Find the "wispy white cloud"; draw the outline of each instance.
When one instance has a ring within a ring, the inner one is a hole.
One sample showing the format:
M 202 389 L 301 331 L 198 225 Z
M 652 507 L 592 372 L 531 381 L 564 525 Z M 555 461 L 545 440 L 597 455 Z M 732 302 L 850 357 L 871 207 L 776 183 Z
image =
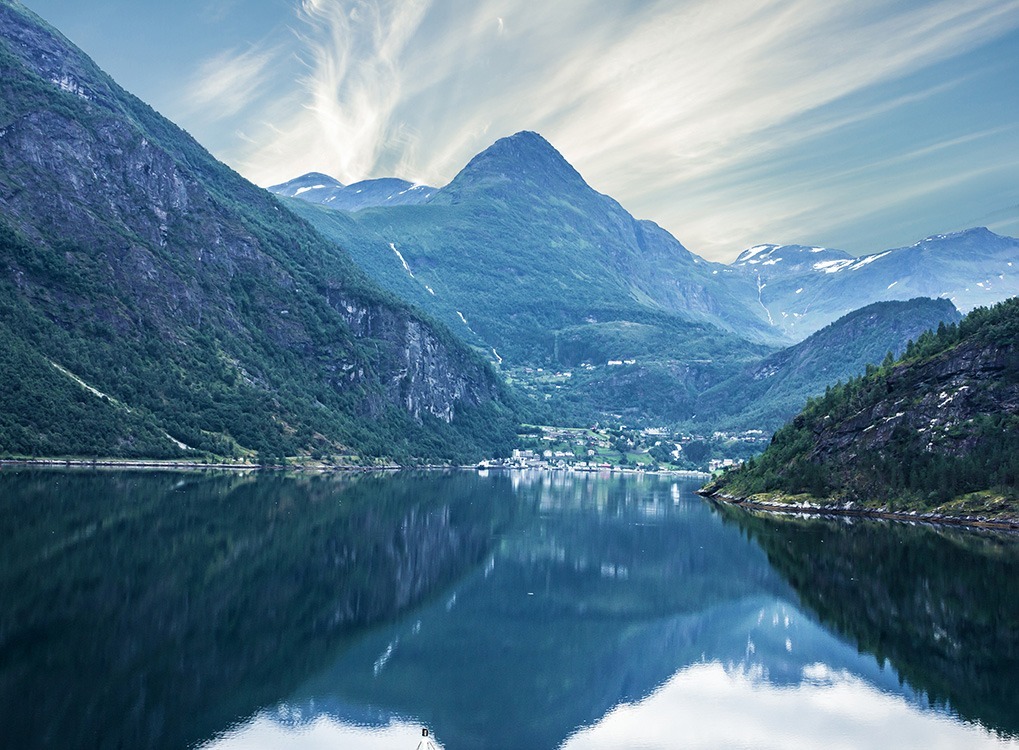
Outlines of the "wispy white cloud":
M 260 146 L 242 157 L 242 170 L 266 184 L 281 176 L 292 177 L 303 169 L 324 169 L 347 183 L 373 174 L 384 153 L 400 153 L 415 143 L 411 125 L 397 116 L 407 76 L 401 65 L 401 57 L 431 4 L 428 0 L 405 0 L 398 2 L 300 0 L 296 30 L 307 72 L 298 83 L 304 99 L 289 98 L 270 109 Z
M 702 237 L 719 239 L 719 260 L 731 260 L 733 248 L 748 247 L 748 238 L 780 241 L 803 239 L 838 247 L 840 242 L 828 243 L 825 235 L 855 234 L 867 238 L 859 248 L 863 252 L 876 252 L 898 244 L 906 244 L 944 229 L 967 227 L 982 222 L 968 216 L 955 228 L 929 223 L 897 240 L 882 239 L 899 226 L 909 226 L 917 205 L 943 204 L 946 190 L 977 196 L 973 201 L 979 204 L 981 182 L 1006 180 L 1019 169 L 1019 157 L 1008 151 L 993 159 L 974 162 L 965 148 L 966 139 L 933 144 L 893 158 L 836 174 L 821 170 L 805 178 L 779 180 L 754 178 L 718 191 L 708 189 L 692 198 L 686 209 L 690 217 L 685 225 L 700 232 Z M 704 241 L 698 251 L 711 250 L 711 245 Z M 982 134 L 988 139 L 1001 129 Z
M 257 143 L 231 160 L 255 180 L 267 185 L 316 168 L 347 182 L 386 173 L 443 185 L 472 155 L 498 137 L 523 129 L 539 130 L 600 190 L 672 229 L 693 249 L 716 255 L 733 252 L 744 241 L 798 239 L 796 216 L 820 217 L 824 206 L 839 200 L 834 192 L 813 196 L 801 190 L 770 197 L 768 211 L 739 198 L 739 189 L 717 181 L 795 150 L 801 144 L 960 85 L 950 80 L 920 91 L 889 92 L 849 113 L 831 105 L 888 84 L 984 44 L 1019 26 L 1019 5 L 1011 0 L 941 0 L 910 4 L 881 0 L 834 3 L 811 0 L 692 0 L 683 3 L 582 0 L 537 4 L 523 0 L 301 0 L 296 24 L 308 71 L 294 95 L 265 110 L 266 123 L 259 132 L 244 128 Z M 209 64 L 194 99 L 228 110 L 243 107 L 255 92 L 266 63 L 254 52 Z M 713 180 L 717 191 L 709 198 L 690 194 Z
M 280 54 L 279 50 L 253 47 L 247 49 L 224 51 L 204 61 L 192 77 L 190 84 L 185 87 L 183 107 L 194 117 L 211 120 L 228 118 L 237 115 L 261 97 L 272 74 L 271 64 Z
M 961 146 L 965 146 L 990 137 L 1019 130 L 1019 123 L 991 128 L 972 133 L 946 139 L 899 153 L 894 156 L 860 165 L 846 170 L 830 172 L 827 177 L 831 179 L 842 179 L 853 176 L 874 172 L 941 153 Z M 991 168 L 996 169 L 1003 167 L 1002 162 L 998 161 Z

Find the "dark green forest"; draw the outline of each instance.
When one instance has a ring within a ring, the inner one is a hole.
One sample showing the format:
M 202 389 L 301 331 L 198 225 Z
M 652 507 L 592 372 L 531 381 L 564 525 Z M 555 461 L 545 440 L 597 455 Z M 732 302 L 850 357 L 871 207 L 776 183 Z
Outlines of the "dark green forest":
M 977 308 L 957 324 L 943 324 L 910 343 L 899 360 L 888 356 L 880 366 L 869 366 L 865 374 L 828 388 L 823 397 L 809 400 L 804 410 L 775 434 L 768 449 L 760 457 L 723 476 L 714 487 L 719 491 L 744 496 L 761 493 L 806 494 L 819 498 L 882 503 L 893 509 L 939 507 L 969 493 L 988 492 L 1014 500 L 1019 496 L 1019 416 L 1016 412 L 1016 396 L 1019 386 L 1019 297 L 989 308 Z M 887 432 L 886 439 L 868 438 L 868 432 L 882 433 Z

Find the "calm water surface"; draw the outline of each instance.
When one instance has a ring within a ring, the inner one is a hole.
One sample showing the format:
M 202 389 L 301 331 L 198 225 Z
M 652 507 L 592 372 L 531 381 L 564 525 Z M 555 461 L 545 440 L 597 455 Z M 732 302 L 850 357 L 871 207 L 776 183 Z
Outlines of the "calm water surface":
M 0 746 L 14 748 L 338 748 L 415 750 L 424 724 L 444 750 L 523 748 L 1019 748 L 1019 537 L 894 524 L 757 516 L 708 504 L 692 494 L 697 484 L 669 479 L 532 474 L 305 477 L 2 470 L 0 488 Z

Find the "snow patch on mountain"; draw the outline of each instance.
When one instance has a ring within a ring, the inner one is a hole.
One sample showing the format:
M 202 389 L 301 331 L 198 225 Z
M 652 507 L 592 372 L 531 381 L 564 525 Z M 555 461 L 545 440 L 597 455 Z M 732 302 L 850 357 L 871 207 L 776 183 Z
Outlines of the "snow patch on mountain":
M 409 265 L 400 251 L 396 248 L 395 243 L 389 243 L 389 246 L 399 259 L 403 267 L 407 272 L 411 278 L 415 278 L 413 273 Z
M 870 256 L 866 256 L 851 264 L 850 270 L 857 270 L 871 263 L 889 255 L 892 251 L 885 251 L 885 252 Z
M 762 253 L 768 253 L 783 246 L 779 245 L 763 244 L 749 248 L 739 255 L 734 263 L 737 264 L 751 262 L 758 262 L 751 260 Z
M 436 193 L 437 189 L 426 185 L 416 184 L 397 178 L 379 178 L 360 181 L 346 186 L 327 175 L 319 173 L 309 173 L 288 182 L 267 188 L 272 192 L 278 194 L 328 206 L 335 209 L 354 212 L 365 208 L 399 205 L 414 205 L 424 203 Z
M 846 267 L 853 264 L 854 260 L 830 260 L 828 261 L 821 261 L 813 264 L 813 269 L 819 271 L 829 274 L 832 273 L 836 273 Z

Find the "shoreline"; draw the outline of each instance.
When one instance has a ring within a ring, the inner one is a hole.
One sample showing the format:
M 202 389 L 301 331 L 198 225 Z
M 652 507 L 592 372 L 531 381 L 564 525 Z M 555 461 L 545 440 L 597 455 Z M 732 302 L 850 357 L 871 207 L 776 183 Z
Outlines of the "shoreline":
M 515 466 L 486 466 L 472 465 L 452 468 L 474 469 L 480 471 L 532 471 L 583 474 L 600 474 L 604 473 L 630 475 L 669 476 L 688 478 L 695 478 L 710 479 L 712 475 L 708 472 L 696 470 L 679 469 L 673 470 L 662 470 L 655 472 L 616 467 L 610 468 L 595 468 L 547 467 Z
M 291 464 L 276 466 L 264 466 L 256 464 L 236 462 L 205 463 L 182 460 L 95 458 L 0 458 L 0 467 L 96 468 L 134 470 L 182 470 L 193 471 L 210 470 L 239 472 L 280 471 L 290 471 L 316 473 L 356 473 L 373 472 L 470 470 L 475 471 L 533 471 L 561 473 L 594 474 L 605 473 L 630 475 L 673 476 L 687 478 L 710 478 L 710 473 L 691 470 L 679 470 L 652 472 L 643 472 L 632 469 L 579 469 L 555 467 L 486 466 L 476 464 L 466 465 L 440 465 L 403 466 L 395 464 L 382 464 L 371 466 L 338 466 Z
M 703 492 L 697 489 L 696 493 L 709 500 L 733 506 L 775 514 L 855 517 L 929 524 L 959 526 L 971 528 L 1000 530 L 1019 532 L 1019 518 L 998 520 L 971 516 L 955 516 L 936 513 L 902 512 L 885 509 L 850 508 L 827 505 L 792 504 L 776 502 L 771 503 L 752 500 L 719 493 Z
M 297 465 L 273 466 L 265 466 L 247 463 L 205 463 L 190 461 L 130 459 L 20 458 L 16 459 L 0 459 L 0 467 L 12 466 L 17 467 L 88 468 L 94 468 L 136 470 L 209 470 L 243 472 L 276 471 L 352 472 L 381 471 L 393 471 L 405 468 L 394 465 L 364 466 L 335 466 L 325 467 Z

